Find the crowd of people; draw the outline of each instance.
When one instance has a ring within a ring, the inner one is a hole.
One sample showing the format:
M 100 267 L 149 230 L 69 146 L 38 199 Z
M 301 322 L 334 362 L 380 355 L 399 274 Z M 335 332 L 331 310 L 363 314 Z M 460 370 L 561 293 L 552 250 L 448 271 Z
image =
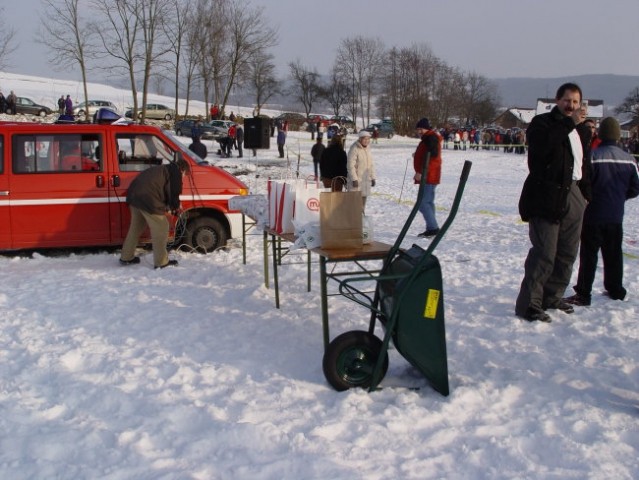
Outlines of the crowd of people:
M 521 128 L 504 129 L 492 128 L 478 129 L 480 128 L 441 128 L 438 132 L 441 136 L 443 140 L 443 148 L 457 150 L 498 150 L 503 149 L 504 152 L 522 154 L 526 153 L 526 142 L 525 131 Z

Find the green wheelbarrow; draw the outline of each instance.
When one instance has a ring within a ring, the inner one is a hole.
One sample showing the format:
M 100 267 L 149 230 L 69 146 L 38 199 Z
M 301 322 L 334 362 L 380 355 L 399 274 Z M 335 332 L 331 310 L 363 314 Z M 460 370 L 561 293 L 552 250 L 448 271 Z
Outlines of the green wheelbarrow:
M 339 391 L 355 387 L 367 388 L 371 391 L 375 390 L 387 372 L 388 366 L 388 348 L 391 340 L 399 353 L 423 374 L 435 390 L 446 396 L 449 392 L 444 316 L 444 303 L 442 273 L 439 261 L 432 253 L 445 234 L 455 218 L 473 162 L 465 161 L 450 214 L 426 250 L 415 244 L 409 250 L 402 250 L 400 246 L 419 210 L 419 206 L 424 193 L 424 181 L 429 159 L 427 156 L 416 202 L 396 241 L 386 257 L 379 275 L 349 278 L 339 282 L 339 293 L 372 311 L 368 331 L 360 330 L 346 332 L 336 337 L 327 347 L 323 359 L 323 372 L 330 385 Z M 358 285 L 372 280 L 377 282 L 373 298 Z M 385 332 L 384 338 L 380 339 L 374 333 L 377 320 L 381 323 Z

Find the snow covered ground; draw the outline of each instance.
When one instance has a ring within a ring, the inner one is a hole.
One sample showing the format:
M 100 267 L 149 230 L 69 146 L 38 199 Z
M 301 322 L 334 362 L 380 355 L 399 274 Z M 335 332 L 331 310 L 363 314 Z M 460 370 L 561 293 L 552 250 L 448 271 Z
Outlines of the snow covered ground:
M 379 391 L 350 390 L 339 394 L 327 385 L 322 372 L 322 344 L 318 264 L 312 263 L 312 292 L 306 292 L 306 270 L 301 263 L 280 268 L 281 309 L 274 309 L 273 290 L 264 286 L 261 236 L 249 236 L 247 265 L 238 246 L 206 256 L 178 251 L 179 267 L 154 271 L 147 251 L 140 266 L 120 267 L 117 252 L 63 255 L 0 256 L 0 478 L 13 479 L 438 479 L 634 479 L 639 477 L 639 358 L 637 321 L 639 306 L 639 201 L 627 202 L 624 245 L 627 302 L 611 301 L 601 295 L 602 279 L 597 274 L 592 306 L 569 315 L 552 312 L 552 324 L 528 323 L 513 316 L 514 305 L 528 248 L 527 227 L 519 218 L 515 207 L 526 171 L 525 157 L 498 151 L 444 151 L 443 181 L 437 192 L 438 218 L 442 223 L 450 208 L 464 160 L 472 160 L 473 166 L 457 218 L 435 252 L 443 270 L 451 396 L 441 397 L 395 349 L 390 350 L 390 367 Z M 367 206 L 378 240 L 393 243 L 408 215 L 417 192 L 405 168 L 418 140 L 397 137 L 371 145 L 379 179 Z M 255 157 L 217 159 L 209 143 L 210 159 L 239 175 L 255 193 L 264 193 L 266 176 L 285 176 L 288 165 L 295 169 L 299 152 L 302 176 L 312 173 L 310 134 L 289 133 L 289 160 L 278 160 L 275 144 Z M 331 337 L 344 331 L 367 328 L 368 310 L 344 298 L 330 298 Z M 424 225 L 417 217 L 404 246 L 429 243 L 416 237 Z M 108 99 L 97 87 L 93 96 Z M 3 80 L 3 91 L 12 88 Z

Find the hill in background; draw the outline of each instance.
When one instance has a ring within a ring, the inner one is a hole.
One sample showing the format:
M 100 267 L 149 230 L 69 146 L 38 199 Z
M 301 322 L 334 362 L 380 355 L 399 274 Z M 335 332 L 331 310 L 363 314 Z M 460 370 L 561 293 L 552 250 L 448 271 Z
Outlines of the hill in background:
M 504 107 L 524 107 L 535 108 L 537 98 L 554 98 L 557 88 L 565 82 L 575 82 L 583 89 L 585 99 L 602 99 L 607 112 L 623 102 L 624 98 L 635 88 L 639 87 L 639 76 L 598 74 L 596 75 L 582 75 L 570 77 L 544 78 L 503 78 L 493 79 L 497 86 Z

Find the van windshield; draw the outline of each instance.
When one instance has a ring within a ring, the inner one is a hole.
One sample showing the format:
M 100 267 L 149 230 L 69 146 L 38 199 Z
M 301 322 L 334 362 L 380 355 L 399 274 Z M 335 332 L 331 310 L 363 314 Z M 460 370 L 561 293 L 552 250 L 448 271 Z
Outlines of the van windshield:
M 189 150 L 187 146 L 182 143 L 182 140 L 172 132 L 168 130 L 162 130 L 179 148 L 183 155 L 187 157 L 192 158 L 197 164 L 208 165 L 212 164 L 207 160 L 203 159 L 191 150 Z

